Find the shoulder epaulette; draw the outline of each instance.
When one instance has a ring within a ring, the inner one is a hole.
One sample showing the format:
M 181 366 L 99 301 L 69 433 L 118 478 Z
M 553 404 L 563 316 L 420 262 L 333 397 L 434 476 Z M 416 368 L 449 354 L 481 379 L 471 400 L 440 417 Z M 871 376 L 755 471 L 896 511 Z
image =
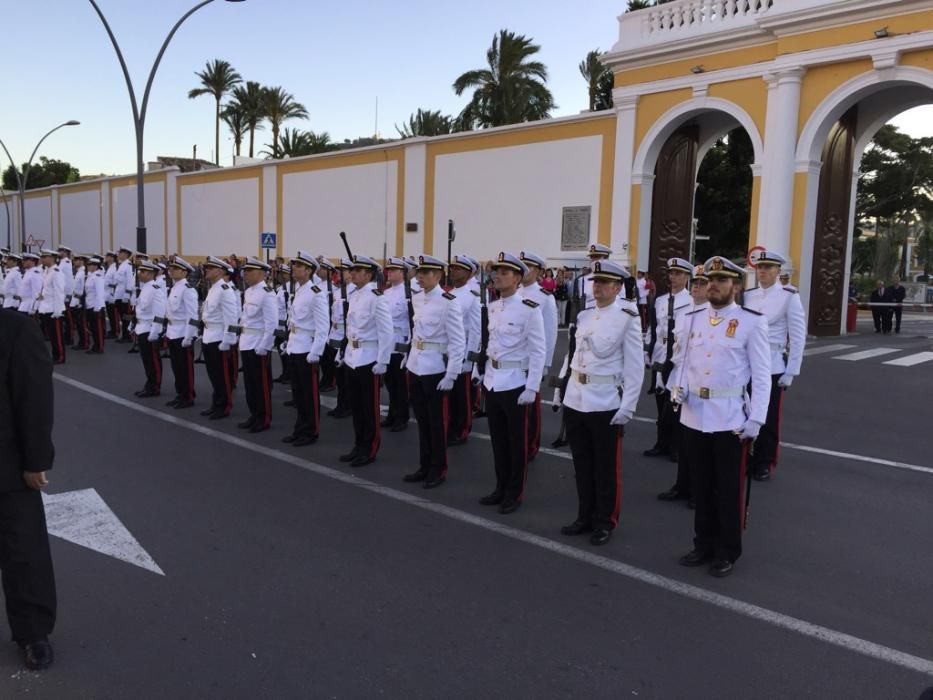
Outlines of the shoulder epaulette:
M 272 289 L 267 286 L 265 286 L 264 289 L 265 292 L 270 293 L 273 291 Z
M 699 308 L 687 313 L 686 315 L 692 315 L 704 310 L 705 310 L 709 307 L 703 306 Z
M 445 299 L 450 300 L 454 300 L 458 297 L 448 292 L 444 292 L 442 295 Z
M 679 311 L 682 309 L 686 308 L 692 304 L 689 303 L 687 304 L 685 304 L 678 307 L 675 307 L 674 312 Z
M 159 289 L 160 288 L 158 284 L 153 284 L 153 288 L 155 289 Z
M 193 288 L 191 284 L 186 281 L 185 283 L 185 287 L 188 288 Z
M 523 299 L 523 303 L 528 306 L 532 308 L 536 308 L 540 305 L 538 303 L 533 301 L 529 299 Z
M 417 290 L 412 290 L 412 294 L 418 294 L 422 292 L 424 290 L 419 289 Z
M 789 293 L 795 294 L 799 293 L 797 289 L 793 289 L 785 287 L 783 287 L 784 291 L 788 292 Z
M 372 293 L 377 296 L 382 296 L 383 294 L 383 292 L 377 289 L 371 289 Z
M 477 290 L 470 290 L 472 294 L 476 296 L 476 297 L 480 297 L 481 295 L 479 291 Z
M 623 307 L 620 307 L 622 311 L 628 314 L 633 317 L 639 317 L 639 314 L 635 311 L 631 309 Z
M 742 309 L 757 316 L 761 316 L 764 315 L 760 312 L 745 306 L 741 306 Z
M 228 284 L 224 283 L 223 285 L 222 283 L 222 289 L 226 290 L 230 288 Z
M 755 286 L 755 287 L 748 288 L 745 293 L 759 289 L 761 288 L 759 286 Z
M 549 290 L 541 288 L 541 292 L 546 295 L 551 295 L 554 293 Z
M 317 285 L 313 285 L 311 288 L 313 292 L 318 293 L 322 292 L 321 291 L 321 290 Z

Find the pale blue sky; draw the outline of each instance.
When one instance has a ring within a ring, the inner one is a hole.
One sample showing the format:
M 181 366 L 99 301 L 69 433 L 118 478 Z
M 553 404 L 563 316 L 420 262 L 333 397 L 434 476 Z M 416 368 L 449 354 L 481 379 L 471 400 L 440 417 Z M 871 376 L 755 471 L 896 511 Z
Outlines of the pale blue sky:
M 209 59 L 224 58 L 246 78 L 284 87 L 309 109 L 310 119 L 287 124 L 330 133 L 334 141 L 373 134 L 377 97 L 381 135 L 396 137 L 395 127 L 420 106 L 456 114 L 467 100 L 455 96 L 449 85 L 461 72 L 484 64 L 485 52 L 495 31 L 504 27 L 534 37 L 551 75 L 550 85 L 559 106 L 555 116 L 574 114 L 586 107 L 586 87 L 576 67 L 590 48 L 608 49 L 616 39 L 617 19 L 625 0 L 590 0 L 572 4 L 562 0 L 474 0 L 470 3 L 447 3 L 434 0 L 312 2 L 308 0 L 248 0 L 241 3 L 214 2 L 191 17 L 175 37 L 161 65 L 150 100 L 144 157 L 152 160 L 158 155 L 188 156 L 196 143 L 199 156 L 210 160 L 214 143 L 213 98 L 187 99 L 187 90 L 198 85 L 194 74 Z M 71 161 L 84 174 L 133 172 L 135 146 L 128 98 L 116 57 L 92 6 L 84 0 L 1 0 L 0 11 L 4 29 L 4 67 L 0 135 L 20 163 L 47 129 L 69 119 L 79 119 L 83 125 L 56 132 L 39 153 Z M 122 47 L 141 101 L 147 73 L 167 31 L 195 0 L 98 0 Z M 933 109 L 898 121 L 913 134 L 933 135 Z M 230 164 L 233 140 L 221 129 L 221 164 Z M 269 141 L 268 130 L 256 134 L 259 147 Z

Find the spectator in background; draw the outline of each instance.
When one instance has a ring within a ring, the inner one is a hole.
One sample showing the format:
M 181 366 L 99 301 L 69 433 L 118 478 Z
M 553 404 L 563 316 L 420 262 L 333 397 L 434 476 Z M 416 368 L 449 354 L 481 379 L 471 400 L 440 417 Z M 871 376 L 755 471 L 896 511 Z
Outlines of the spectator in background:
M 648 307 L 648 281 L 645 270 L 638 270 L 636 277 L 636 286 L 638 309 L 641 321 L 642 333 L 647 332 L 648 315 L 647 311 Z
M 906 288 L 902 285 L 899 277 L 895 276 L 892 283 L 891 287 L 886 290 L 890 297 L 892 303 L 902 304 L 906 298 Z M 897 306 L 892 309 L 895 322 L 894 325 L 894 330 L 896 334 L 900 334 L 901 328 L 902 314 L 903 310 L 902 306 Z M 890 330 L 890 321 L 889 323 L 889 332 Z
M 545 272 L 544 278 L 539 283 L 542 289 L 554 294 L 556 290 L 556 281 L 554 277 L 554 271 L 552 268 L 548 268 Z
M 558 309 L 558 319 L 561 326 L 566 325 L 566 309 L 569 296 L 568 290 L 569 286 L 565 268 L 561 268 L 556 272 L 554 296 Z
M 876 333 L 889 334 L 891 329 L 891 316 L 890 307 L 880 306 L 872 306 L 871 309 Z M 871 293 L 870 300 L 870 304 L 883 304 L 890 303 L 893 298 L 893 294 L 886 288 L 883 280 L 878 280 L 876 284 L 876 289 Z

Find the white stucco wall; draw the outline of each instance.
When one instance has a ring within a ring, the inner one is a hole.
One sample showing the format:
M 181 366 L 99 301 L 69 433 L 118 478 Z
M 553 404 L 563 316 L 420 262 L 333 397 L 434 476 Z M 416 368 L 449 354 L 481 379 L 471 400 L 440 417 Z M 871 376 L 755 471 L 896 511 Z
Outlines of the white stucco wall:
M 3 247 L 8 247 L 12 250 L 19 250 L 16 210 L 17 202 L 10 194 L 5 197 L 6 207 L 0 198 L 0 244 Z M 8 234 L 8 221 L 9 223 L 9 237 Z
M 512 250 L 529 249 L 547 258 L 562 258 L 560 244 L 563 206 L 591 206 L 590 240 L 595 242 L 599 215 L 602 136 L 591 136 L 572 139 L 438 156 L 435 168 L 434 252 L 446 255 L 447 221 L 454 219 L 458 235 L 453 250 L 486 257 L 506 246 Z
M 114 248 L 125 246 L 136 249 L 137 203 L 136 185 L 127 186 L 111 187 L 111 193 L 113 216 L 113 242 Z M 161 255 L 166 253 L 165 239 L 166 235 L 164 201 L 165 185 L 161 181 L 144 184 L 145 202 L 145 213 L 147 233 L 147 252 L 154 255 Z
M 232 253 L 255 256 L 259 247 L 259 180 L 255 175 L 241 179 L 186 185 L 183 177 L 178 179 L 181 183 L 182 249 L 182 256 L 225 256 Z
M 338 234 L 345 230 L 354 254 L 362 254 L 382 258 L 385 245 L 389 255 L 395 255 L 398 168 L 395 160 L 382 163 L 285 174 L 282 181 L 283 213 L 282 249 L 286 256 L 294 255 L 299 248 L 330 257 L 346 256 Z
M 44 196 L 31 198 L 27 195 L 25 202 L 25 229 L 27 239 L 30 235 L 37 240 L 44 240 L 44 246 L 55 245 L 52 234 L 51 205 L 51 193 Z
M 71 247 L 75 253 L 103 253 L 101 241 L 101 222 L 100 193 L 98 189 L 71 194 L 59 192 L 61 216 L 61 242 Z

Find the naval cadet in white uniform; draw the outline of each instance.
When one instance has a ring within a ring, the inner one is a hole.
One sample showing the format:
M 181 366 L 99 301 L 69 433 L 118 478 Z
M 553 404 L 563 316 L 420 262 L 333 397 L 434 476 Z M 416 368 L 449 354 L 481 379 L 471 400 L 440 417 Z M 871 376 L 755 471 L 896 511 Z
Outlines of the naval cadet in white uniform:
M 776 467 L 779 454 L 780 432 L 784 393 L 800 373 L 806 338 L 806 323 L 805 314 L 798 292 L 794 288 L 780 284 L 778 279 L 782 266 L 788 263 L 787 258 L 773 251 L 763 250 L 755 267 L 759 285 L 745 291 L 743 299 L 745 306 L 763 314 L 768 320 L 772 378 L 767 419 L 756 442 L 755 452 L 751 459 L 753 477 L 759 481 L 767 481 Z
M 771 362 L 769 353 L 767 320 L 759 313 L 735 304 L 736 283 L 744 274 L 744 270 L 725 258 L 717 256 L 706 261 L 704 268 L 708 277 L 708 303 L 687 314 L 687 321 L 678 331 L 673 370 L 669 384 L 673 400 L 679 407 L 693 495 L 696 501 L 694 549 L 679 560 L 682 565 L 694 567 L 710 562 L 710 574 L 719 577 L 729 576 L 742 552 L 742 532 L 747 512 L 747 454 L 767 417 Z
M 447 475 L 447 443 L 449 412 L 449 395 L 461 370 L 465 354 L 465 337 L 461 310 L 455 296 L 444 291 L 440 284 L 445 268 L 445 262 L 433 256 L 421 255 L 418 262 L 417 275 L 422 291 L 413 298 L 414 312 L 414 327 L 407 367 L 411 392 L 411 406 L 418 424 L 419 436 L 419 468 L 403 478 L 407 482 L 422 482 L 425 489 L 435 488 L 444 483 Z
M 200 414 L 212 420 L 218 420 L 229 416 L 232 410 L 233 390 L 230 374 L 230 351 L 236 340 L 239 320 L 236 293 L 231 285 L 224 282 L 224 274 L 228 271 L 232 273 L 232 268 L 224 261 L 211 255 L 203 264 L 203 275 L 210 287 L 201 310 L 201 319 L 203 328 L 202 347 L 205 365 L 212 388 L 212 396 L 211 405 Z
M 150 260 L 142 260 L 136 270 L 141 287 L 139 293 L 135 300 L 135 315 L 134 332 L 136 336 L 140 355 L 146 377 L 146 382 L 143 389 L 135 393 L 136 397 L 145 398 L 160 396 L 162 373 L 162 360 L 160 352 L 160 341 L 166 321 L 166 295 L 164 286 L 155 280 L 160 268 Z
M 170 362 L 174 377 L 175 397 L 165 405 L 180 410 L 192 407 L 195 399 L 194 377 L 194 352 L 193 343 L 199 329 L 197 291 L 188 281 L 187 276 L 194 271 L 194 267 L 177 254 L 168 265 L 168 273 L 173 282 L 167 300 L 167 314 L 168 325 L 166 331 Z
M 278 326 L 278 307 L 274 293 L 266 283 L 267 274 L 271 271 L 271 265 L 249 256 L 241 268 L 246 287 L 239 321 L 240 331 L 239 349 L 241 354 L 246 401 L 250 417 L 236 426 L 255 434 L 267 430 L 271 424 L 271 376 L 270 354 L 274 346 L 275 332 Z
M 106 333 L 106 321 L 107 295 L 105 274 L 102 269 L 103 261 L 99 256 L 90 256 L 86 262 L 87 272 L 84 283 L 85 290 L 84 301 L 86 321 L 91 342 L 86 354 L 102 354 L 104 350 L 104 345 Z
M 63 326 L 66 305 L 64 275 L 57 265 L 57 252 L 44 248 L 40 253 L 43 269 L 41 275 L 41 288 L 36 300 L 36 309 L 47 338 L 51 343 L 53 363 L 58 364 L 65 363 L 65 331 Z
M 454 255 L 448 268 L 448 279 L 453 283 L 449 293 L 455 296 L 460 309 L 464 328 L 466 353 L 462 366 L 449 397 L 448 446 L 460 445 L 466 442 L 472 429 L 472 421 L 475 401 L 474 392 L 479 393 L 479 388 L 474 388 L 471 379 L 473 362 L 469 357 L 476 357 L 481 348 L 481 315 L 479 286 L 475 282 L 474 275 L 479 268 L 478 260 L 464 254 Z
M 20 265 L 23 259 L 20 255 L 13 253 L 8 253 L 5 257 L 4 261 L 5 267 L 5 275 L 3 279 L 2 294 L 2 308 L 16 310 L 20 303 L 20 288 L 23 278 L 23 274 L 20 269 Z
M 383 293 L 390 309 L 393 323 L 394 343 L 390 362 L 384 380 L 389 399 L 387 416 L 381 421 L 381 427 L 387 428 L 392 432 L 399 432 L 407 429 L 410 416 L 409 389 L 405 368 L 405 360 L 410 350 L 411 320 L 409 316 L 409 301 L 406 295 L 406 279 L 409 273 L 409 265 L 405 259 L 400 257 L 389 257 L 384 268 L 388 285 Z
M 577 516 L 574 522 L 561 530 L 564 535 L 591 533 L 590 542 L 595 545 L 605 544 L 618 524 L 622 496 L 621 463 L 624 426 L 633 418 L 643 380 L 641 323 L 638 312 L 615 302 L 624 282 L 631 275 L 624 267 L 611 261 L 595 261 L 592 275 L 595 306 L 579 314 L 575 332 L 576 348 L 570 367 L 570 374 L 563 400 L 564 420 L 573 458 L 578 498 Z M 566 359 L 560 376 L 567 373 Z

